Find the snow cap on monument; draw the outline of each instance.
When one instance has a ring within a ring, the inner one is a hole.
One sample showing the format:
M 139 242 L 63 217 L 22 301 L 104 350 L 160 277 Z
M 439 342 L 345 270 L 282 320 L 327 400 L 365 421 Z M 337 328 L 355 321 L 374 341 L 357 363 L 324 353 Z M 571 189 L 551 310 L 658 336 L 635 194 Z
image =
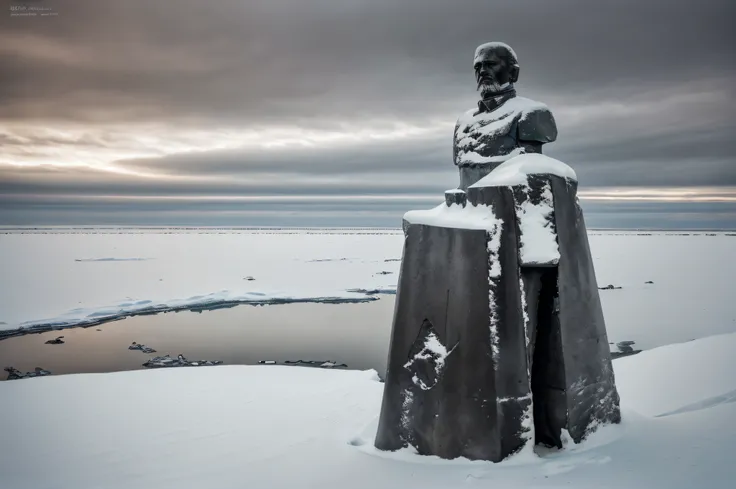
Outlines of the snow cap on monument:
M 558 160 L 542 154 L 534 153 L 523 153 L 508 160 L 496 167 L 494 171 L 484 177 L 474 184 L 469 186 L 469 188 L 478 188 L 500 186 L 506 186 L 523 185 L 527 184 L 528 176 L 533 175 L 554 175 L 566 179 L 577 182 L 577 176 L 575 171 L 568 165 Z

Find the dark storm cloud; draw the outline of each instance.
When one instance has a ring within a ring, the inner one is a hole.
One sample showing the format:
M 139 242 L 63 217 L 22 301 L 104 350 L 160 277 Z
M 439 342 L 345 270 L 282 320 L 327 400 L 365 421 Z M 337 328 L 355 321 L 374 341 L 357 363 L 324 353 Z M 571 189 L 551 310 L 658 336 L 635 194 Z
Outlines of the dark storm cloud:
M 42 0 L 60 13 L 48 19 L 0 17 L 0 192 L 19 205 L 28 205 L 32 196 L 245 195 L 434 194 L 456 183 L 451 157 L 452 128 L 457 115 L 473 105 L 477 97 L 471 67 L 473 48 L 490 39 L 512 44 L 521 62 L 520 94 L 546 102 L 555 114 L 560 131 L 559 140 L 544 151 L 574 166 L 583 187 L 736 185 L 735 143 L 736 60 L 733 24 L 736 8 L 734 0 L 613 0 L 592 2 L 583 0 L 226 0 L 206 2 L 159 0 L 98 1 L 88 0 Z M 256 146 L 214 151 L 203 137 L 190 144 L 178 132 L 189 129 L 247 133 L 266 129 L 289 138 L 301 131 L 381 131 L 389 120 L 420 128 L 446 124 L 413 137 L 263 149 Z M 116 168 L 151 175 L 121 174 L 78 168 L 59 170 L 8 167 L 2 162 L 100 163 L 74 160 L 98 154 L 117 160 Z M 163 149 L 174 139 L 190 149 Z M 142 152 L 138 147 L 146 136 L 156 137 Z M 137 154 L 162 155 L 132 159 Z
M 151 0 L 108 2 L 77 0 L 54 3 L 61 16 L 50 19 L 4 19 L 0 39 L 0 72 L 9 73 L 0 90 L 0 117 L 77 119 L 166 120 L 176 117 L 193 122 L 206 118 L 237 123 L 328 122 L 319 118 L 327 116 L 350 120 L 387 116 L 412 117 L 456 111 L 475 98 L 471 62 L 474 46 L 491 38 L 507 41 L 516 49 L 521 61 L 521 86 L 533 94 L 593 98 L 604 94 L 624 101 L 637 88 L 734 76 L 732 21 L 736 8 L 731 0 L 693 2 L 681 0 L 588 2 L 584 0 L 535 1 L 441 0 L 229 0 L 214 2 Z

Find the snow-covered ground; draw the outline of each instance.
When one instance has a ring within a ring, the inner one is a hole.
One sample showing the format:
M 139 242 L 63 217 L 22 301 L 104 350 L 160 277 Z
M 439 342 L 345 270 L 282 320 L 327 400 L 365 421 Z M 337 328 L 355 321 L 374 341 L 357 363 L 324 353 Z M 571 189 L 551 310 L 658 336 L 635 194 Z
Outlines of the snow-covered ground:
M 613 362 L 625 420 L 621 426 L 604 427 L 581 446 L 569 445 L 563 452 L 522 453 L 500 464 L 421 457 L 410 452 L 382 453 L 371 448 L 383 389 L 374 371 L 333 371 L 281 366 L 226 366 L 42 377 L 0 383 L 0 489 L 85 488 L 294 487 L 377 488 L 533 487 L 612 488 L 731 488 L 736 477 L 736 375 L 736 303 L 732 298 L 736 237 L 728 233 L 590 232 L 590 239 L 599 285 L 618 285 L 622 289 L 600 291 L 610 340 L 635 339 L 642 348 L 682 341 Z M 231 301 L 362 300 L 370 297 L 350 289 L 395 290 L 404 236 L 397 230 L 308 231 L 198 230 L 109 230 L 0 232 L 0 331 L 43 324 L 78 324 L 155 307 L 161 309 Z
M 522 453 L 499 464 L 420 457 L 407 450 L 395 453 L 378 452 L 371 446 L 383 388 L 373 371 L 327 371 L 307 368 L 272 366 L 229 366 L 48 377 L 0 383 L 0 487 L 9 489 L 164 488 L 340 488 L 420 488 L 509 487 L 693 489 L 731 489 L 736 476 L 733 454 L 736 449 L 736 333 L 662 347 L 614 361 L 624 420 L 621 426 L 605 426 L 581 445 L 568 445 L 562 452 Z
M 371 297 L 351 289 L 395 291 L 404 237 L 400 230 L 261 230 L 203 229 L 182 230 L 160 229 L 104 229 L 92 230 L 55 229 L 38 231 L 0 231 L 0 331 L 43 324 L 67 325 L 82 324 L 151 308 L 162 309 L 193 306 L 229 301 L 284 302 L 295 300 L 364 300 Z M 600 291 L 610 340 L 634 339 L 644 348 L 665 343 L 736 331 L 736 302 L 732 300 L 733 278 L 736 274 L 736 237 L 727 233 L 617 232 L 589 232 L 599 286 L 612 284 L 622 289 Z

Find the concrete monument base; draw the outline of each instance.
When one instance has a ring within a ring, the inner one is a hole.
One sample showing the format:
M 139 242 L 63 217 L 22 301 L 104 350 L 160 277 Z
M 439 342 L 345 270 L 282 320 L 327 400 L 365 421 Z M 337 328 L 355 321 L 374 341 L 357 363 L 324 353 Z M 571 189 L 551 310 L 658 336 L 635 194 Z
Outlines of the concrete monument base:
M 420 453 L 449 459 L 460 457 L 498 462 L 531 442 L 561 447 L 561 432 L 566 429 L 576 444 L 600 424 L 620 422 L 619 398 L 615 385 L 606 331 L 583 215 L 576 196 L 577 182 L 574 171 L 563 163 L 539 154 L 521 154 L 506 161 L 465 191 L 448 191 L 445 203 L 429 211 L 411 211 L 404 216 L 405 243 L 398 286 L 383 400 L 375 446 L 381 450 L 395 450 L 412 445 Z

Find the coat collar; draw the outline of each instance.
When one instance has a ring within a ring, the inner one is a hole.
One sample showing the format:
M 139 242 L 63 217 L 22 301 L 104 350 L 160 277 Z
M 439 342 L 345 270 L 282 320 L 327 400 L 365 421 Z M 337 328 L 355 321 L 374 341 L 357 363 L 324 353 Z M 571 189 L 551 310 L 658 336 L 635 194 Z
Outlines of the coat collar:
M 496 109 L 502 105 L 507 101 L 512 98 L 516 97 L 516 92 L 513 87 L 492 97 L 478 101 L 478 111 L 473 115 L 477 115 L 484 112 L 491 112 Z

